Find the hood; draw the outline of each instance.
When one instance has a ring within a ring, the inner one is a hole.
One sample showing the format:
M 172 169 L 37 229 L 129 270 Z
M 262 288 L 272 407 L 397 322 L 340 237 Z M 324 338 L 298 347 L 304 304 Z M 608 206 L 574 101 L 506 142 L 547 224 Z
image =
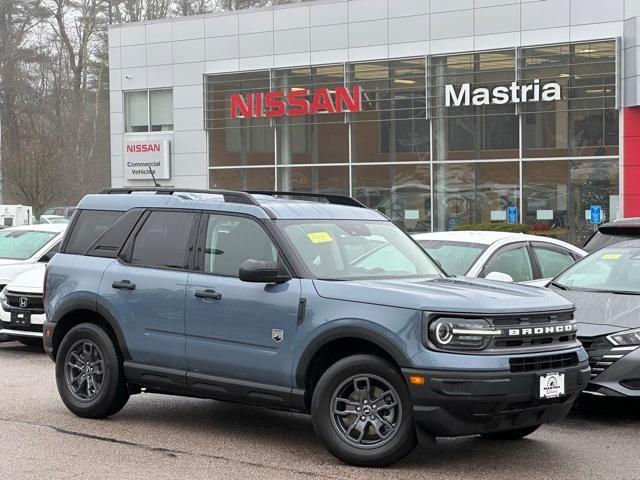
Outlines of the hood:
M 612 331 L 618 331 L 622 328 L 635 328 L 640 327 L 640 295 L 627 295 L 599 292 L 573 291 L 564 291 L 556 290 L 563 296 L 574 303 L 577 309 L 575 317 L 580 324 L 603 325 L 618 327 Z M 578 330 L 582 333 L 587 331 L 587 326 L 582 330 Z M 597 331 L 597 329 L 589 329 L 592 331 Z
M 42 293 L 45 271 L 45 265 L 41 264 L 40 265 L 19 275 L 7 284 L 7 290 L 16 292 L 35 293 Z
M 0 284 L 7 284 L 17 276 L 22 273 L 29 270 L 38 268 L 42 266 L 42 264 L 30 262 L 19 261 L 14 263 L 6 264 L 0 263 Z
M 0 259 L 0 266 L 8 265 L 19 264 L 24 263 L 24 260 L 8 259 Z
M 498 314 L 528 312 L 537 312 L 572 309 L 574 304 L 551 290 L 508 283 L 478 279 L 456 277 L 454 278 L 432 278 L 389 280 L 335 281 L 314 280 L 314 284 L 319 295 L 326 298 L 383 305 L 410 309 L 445 312 Z

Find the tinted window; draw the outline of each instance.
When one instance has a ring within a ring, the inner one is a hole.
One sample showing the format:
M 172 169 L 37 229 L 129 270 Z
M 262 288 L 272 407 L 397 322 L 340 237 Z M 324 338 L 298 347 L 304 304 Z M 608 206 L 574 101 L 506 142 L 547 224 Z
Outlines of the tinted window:
M 575 262 L 573 256 L 567 251 L 562 251 L 555 249 L 551 249 L 538 246 L 534 246 L 533 248 L 541 268 L 542 278 L 553 278 Z
M 494 256 L 485 267 L 483 274 L 485 277 L 492 272 L 500 272 L 511 276 L 514 282 L 521 282 L 533 280 L 533 274 L 528 252 L 526 247 L 522 246 L 503 251 Z
M 189 212 L 161 211 L 155 211 L 150 213 L 135 237 L 131 255 L 131 264 L 181 269 L 187 267 L 189 255 L 192 247 L 193 230 L 196 223 L 197 214 Z
M 640 237 L 638 235 L 610 234 L 604 234 L 600 232 L 596 232 L 589 240 L 585 245 L 584 249 L 589 252 L 593 252 L 600 249 L 604 247 L 610 246 L 624 241 L 637 239 Z
M 101 235 L 123 214 L 123 212 L 115 211 L 83 210 L 79 214 L 65 248 L 65 253 L 76 254 L 83 254 L 97 239 Z
M 261 226 L 256 222 L 247 218 L 221 215 L 210 215 L 208 219 L 204 263 L 204 271 L 223 276 L 238 276 L 239 268 L 242 263 L 248 259 L 263 260 L 271 261 L 277 264 L 278 260 L 278 253 L 276 248 Z

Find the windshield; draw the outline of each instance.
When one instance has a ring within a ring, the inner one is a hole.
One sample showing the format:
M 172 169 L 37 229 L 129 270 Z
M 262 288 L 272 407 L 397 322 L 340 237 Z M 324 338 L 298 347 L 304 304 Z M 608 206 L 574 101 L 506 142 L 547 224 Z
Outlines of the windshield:
M 5 259 L 24 260 L 29 258 L 48 243 L 52 239 L 58 234 L 53 232 L 26 230 L 4 230 L 0 232 L 0 258 Z
M 370 221 L 322 220 L 278 221 L 277 223 L 291 242 L 307 268 L 316 278 L 335 280 L 388 278 L 441 275 L 441 271 L 419 246 L 412 241 L 404 232 L 391 222 Z
M 592 254 L 576 264 L 558 277 L 554 282 L 554 284 L 571 289 L 595 291 L 640 293 L 640 247 L 632 248 L 621 248 L 609 247 Z
M 480 256 L 486 249 L 486 245 L 467 242 L 461 242 L 438 240 L 419 240 L 418 243 L 428 252 L 430 256 L 438 261 L 447 274 L 461 276 L 465 275 Z

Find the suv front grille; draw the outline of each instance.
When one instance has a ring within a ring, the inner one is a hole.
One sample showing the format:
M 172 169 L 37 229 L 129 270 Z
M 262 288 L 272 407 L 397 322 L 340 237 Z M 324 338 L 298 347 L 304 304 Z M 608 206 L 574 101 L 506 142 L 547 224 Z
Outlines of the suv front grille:
M 550 313 L 487 318 L 496 328 L 500 328 L 503 334 L 494 338 L 492 348 L 501 350 L 510 349 L 540 348 L 542 346 L 555 346 L 559 344 L 569 344 L 577 342 L 574 316 L 572 311 Z M 561 327 L 570 327 L 568 331 L 563 331 Z
M 512 373 L 520 373 L 538 371 L 547 371 L 560 369 L 579 365 L 578 356 L 576 352 L 572 352 L 570 353 L 551 355 L 527 357 L 511 358 L 510 360 L 510 369 Z
M 34 313 L 44 313 L 43 297 L 42 294 L 24 293 L 9 291 L 5 292 L 6 299 L 6 303 L 11 307 L 20 309 Z M 21 306 L 21 298 L 25 302 L 26 300 L 26 307 L 23 302 Z

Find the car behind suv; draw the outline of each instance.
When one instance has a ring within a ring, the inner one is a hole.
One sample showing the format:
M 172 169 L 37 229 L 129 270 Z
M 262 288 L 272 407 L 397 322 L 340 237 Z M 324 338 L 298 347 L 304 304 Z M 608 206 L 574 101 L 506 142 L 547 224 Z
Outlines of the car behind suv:
M 129 395 L 143 391 L 212 398 L 311 413 L 315 430 L 326 448 L 341 460 L 355 465 L 382 466 L 402 458 L 414 447 L 417 437 L 481 434 L 491 438 L 518 439 L 534 431 L 540 424 L 563 418 L 590 377 L 587 356 L 576 339 L 573 304 L 548 290 L 476 279 L 448 278 L 410 237 L 381 214 L 347 197 L 256 192 L 153 190 L 148 192 L 116 189 L 83 198 L 59 253 L 46 269 L 44 348 L 55 361 L 58 390 L 67 408 L 81 417 L 99 418 L 113 415 L 126 405 Z

